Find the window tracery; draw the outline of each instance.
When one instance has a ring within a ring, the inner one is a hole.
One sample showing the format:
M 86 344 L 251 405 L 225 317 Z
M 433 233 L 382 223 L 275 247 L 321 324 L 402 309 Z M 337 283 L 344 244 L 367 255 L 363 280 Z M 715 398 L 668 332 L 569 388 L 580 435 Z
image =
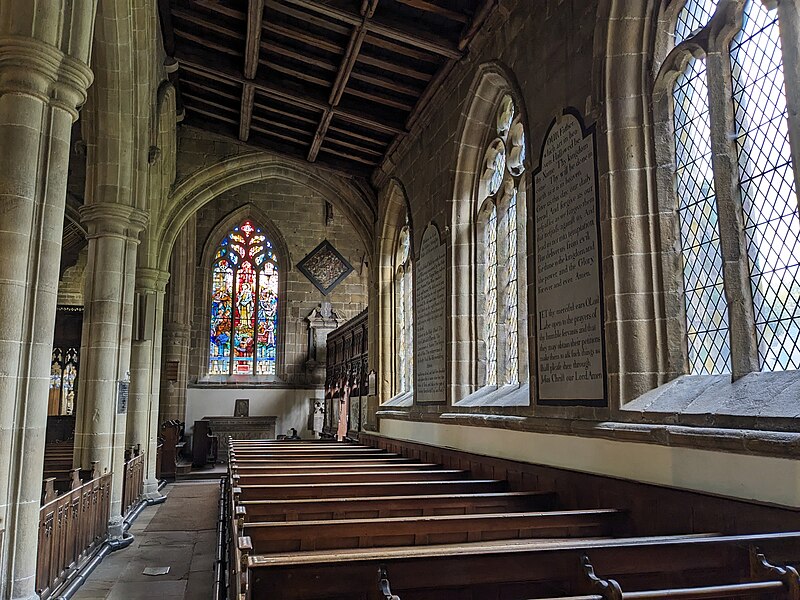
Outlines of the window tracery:
M 212 267 L 209 375 L 276 375 L 278 319 L 278 262 L 271 243 L 260 229 L 247 220 L 227 234 L 218 247 Z
M 396 341 L 398 384 L 398 393 L 406 393 L 413 390 L 413 289 L 410 227 L 407 225 L 400 229 L 395 256 L 396 306 Z

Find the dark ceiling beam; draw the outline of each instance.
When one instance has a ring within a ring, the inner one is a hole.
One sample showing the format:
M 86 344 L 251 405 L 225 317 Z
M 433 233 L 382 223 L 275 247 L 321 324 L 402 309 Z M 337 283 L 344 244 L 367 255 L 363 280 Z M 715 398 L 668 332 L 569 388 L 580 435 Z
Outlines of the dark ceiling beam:
M 198 107 L 193 105 L 187 105 L 186 107 L 187 111 L 197 113 L 207 117 L 228 123 L 234 125 L 238 125 L 238 120 L 221 115 L 218 111 L 209 111 Z
M 382 24 L 371 20 L 367 28 L 373 33 L 384 36 L 392 40 L 402 42 L 415 47 L 423 49 L 448 58 L 461 58 L 462 52 L 453 44 L 443 43 L 420 33 L 407 30 L 397 25 L 391 26 Z M 340 21 L 355 26 L 361 23 L 362 19 L 361 15 L 321 3 L 317 0 L 281 0 L 286 4 L 300 7 L 305 9 Z
M 455 11 L 426 0 L 394 0 L 398 3 L 423 11 L 438 15 L 448 19 L 462 23 L 467 23 L 469 20 L 469 16 L 461 12 Z
M 330 108 L 323 116 L 318 127 L 307 156 L 309 162 L 315 161 L 326 135 L 333 116 L 333 109 L 338 105 L 345 90 L 361 49 L 362 44 L 367 32 L 368 24 L 377 7 L 379 0 L 362 0 L 361 11 L 361 22 L 355 26 L 352 32 L 328 100 Z
M 263 26 L 264 6 L 264 0 L 248 0 L 248 8 L 247 29 L 245 51 L 244 75 L 246 79 L 255 79 L 258 64 Z
M 480 29 L 481 29 L 497 4 L 499 0 L 483 0 L 481 4 L 476 11 L 471 21 L 464 31 L 458 44 L 459 50 L 464 51 Z
M 345 26 L 327 19 L 319 17 L 286 5 L 276 0 L 266 0 L 265 4 L 267 8 L 288 16 L 292 17 L 302 22 L 314 25 L 341 35 L 350 35 L 350 27 Z
M 174 31 L 176 36 L 192 42 L 206 48 L 231 56 L 238 58 L 242 57 L 242 53 L 234 48 L 216 42 L 202 36 L 197 35 L 176 27 Z
M 242 90 L 239 131 L 239 139 L 244 142 L 247 142 L 249 136 L 253 112 L 255 93 L 256 89 L 252 83 L 245 83 Z
M 246 20 L 247 16 L 245 12 L 222 5 L 215 0 L 190 0 L 190 4 L 196 6 L 221 14 L 228 17 L 240 20 Z
M 327 104 L 304 95 L 292 93 L 260 81 L 247 82 L 239 74 L 217 66 L 212 68 L 192 57 L 180 55 L 179 60 L 182 68 L 212 80 L 227 84 L 236 83 L 252 83 L 258 92 L 266 97 L 293 104 L 297 104 L 323 112 L 329 108 Z M 390 134 L 396 134 L 404 132 L 403 128 L 395 125 L 377 120 L 363 113 L 354 113 L 337 107 L 334 115 L 341 119 L 371 129 Z
M 206 29 L 227 37 L 238 40 L 244 40 L 245 36 L 240 31 L 228 28 L 218 23 L 213 22 L 197 13 L 179 8 L 172 8 L 171 15 L 179 19 Z

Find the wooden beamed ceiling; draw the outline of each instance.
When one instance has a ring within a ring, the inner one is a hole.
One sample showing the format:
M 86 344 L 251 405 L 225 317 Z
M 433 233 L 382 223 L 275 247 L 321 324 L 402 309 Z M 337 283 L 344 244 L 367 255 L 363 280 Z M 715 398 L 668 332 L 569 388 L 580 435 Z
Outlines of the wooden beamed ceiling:
M 172 79 L 177 85 L 186 123 L 262 147 L 329 166 L 357 176 L 367 177 L 407 132 L 444 77 L 465 52 L 468 43 L 478 31 L 497 0 L 159 0 L 165 51 L 180 65 Z

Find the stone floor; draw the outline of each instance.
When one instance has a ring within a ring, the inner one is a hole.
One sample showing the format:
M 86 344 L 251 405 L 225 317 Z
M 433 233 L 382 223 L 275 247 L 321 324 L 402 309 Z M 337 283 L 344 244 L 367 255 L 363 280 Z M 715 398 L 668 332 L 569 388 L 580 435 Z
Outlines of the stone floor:
M 170 484 L 161 492 L 168 496 L 164 504 L 145 508 L 129 530 L 136 538 L 130 547 L 107 556 L 73 598 L 77 600 L 152 600 L 156 598 L 167 600 L 210 600 L 213 585 L 219 486 L 217 481 L 192 482 Z M 167 575 L 149 576 L 141 572 L 147 567 L 167 567 L 171 568 Z

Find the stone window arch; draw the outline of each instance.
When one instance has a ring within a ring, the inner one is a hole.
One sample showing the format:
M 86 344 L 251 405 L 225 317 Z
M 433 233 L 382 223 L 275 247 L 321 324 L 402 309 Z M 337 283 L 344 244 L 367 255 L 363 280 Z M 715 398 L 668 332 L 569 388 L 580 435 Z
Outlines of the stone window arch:
M 800 368 L 800 225 L 797 206 L 797 153 L 800 137 L 795 108 L 800 100 L 796 66 L 792 63 L 797 44 L 798 3 L 755 0 L 687 0 L 665 3 L 658 18 L 661 37 L 655 43 L 653 101 L 657 135 L 656 151 L 661 198 L 672 200 L 674 213 L 670 224 L 676 244 L 664 253 L 665 280 L 682 281 L 679 295 L 667 298 L 667 313 L 682 316 L 667 322 L 669 337 L 684 340 L 683 365 L 673 365 L 676 371 L 694 374 L 732 374 L 734 379 L 756 371 L 794 370 Z M 670 144 L 658 139 L 658 132 L 667 132 Z M 792 50 L 784 58 L 783 45 Z
M 526 120 L 523 102 L 506 70 L 496 63 L 486 63 L 480 67 L 472 88 L 472 100 L 466 112 L 457 161 L 451 234 L 452 253 L 451 364 L 451 401 L 455 404 L 492 406 L 495 400 L 506 406 L 529 404 L 528 324 L 529 310 L 527 296 L 526 197 L 530 183 L 527 162 Z M 462 338 L 469 331 L 470 339 Z M 513 400 L 507 393 L 515 393 Z

